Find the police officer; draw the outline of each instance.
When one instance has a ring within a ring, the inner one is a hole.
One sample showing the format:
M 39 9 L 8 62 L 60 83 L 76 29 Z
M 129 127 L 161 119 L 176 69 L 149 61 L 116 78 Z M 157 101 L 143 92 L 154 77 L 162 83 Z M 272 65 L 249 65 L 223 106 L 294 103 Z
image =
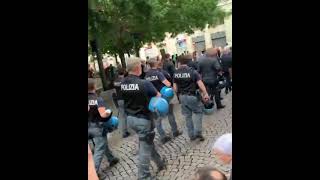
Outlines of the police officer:
M 114 157 L 112 153 L 108 147 L 107 140 L 107 136 L 105 132 L 102 124 L 110 119 L 112 114 L 110 110 L 106 110 L 103 99 L 96 94 L 96 88 L 95 79 L 89 78 L 88 81 L 88 103 L 89 107 L 88 116 L 88 141 L 93 140 L 92 141 L 94 145 L 94 153 L 93 157 L 96 171 L 98 172 L 103 156 L 103 154 L 105 154 L 108 160 L 109 164 L 109 166 L 112 166 L 120 161 L 118 158 Z
M 214 96 L 217 107 L 217 109 L 220 109 L 225 107 L 221 102 L 220 92 L 218 88 L 217 87 L 219 83 L 217 76 L 219 72 L 221 75 L 221 67 L 218 61 L 217 56 L 217 50 L 214 48 L 209 48 L 206 52 L 205 56 L 199 58 L 199 73 L 201 74 L 204 84 L 205 84 L 210 96 L 211 100 L 212 100 Z
M 221 58 L 221 62 L 223 71 L 223 74 L 226 80 L 226 84 L 225 93 L 228 94 L 229 90 L 231 93 L 232 89 L 231 77 L 230 74 L 231 74 L 230 71 L 232 71 L 232 55 L 230 51 L 229 47 L 225 47 L 223 51 L 223 53 Z
M 224 79 L 223 73 L 220 74 L 219 72 L 217 75 L 218 83 L 216 84 L 218 84 L 216 88 L 217 93 L 219 93 L 220 100 L 223 100 L 223 97 L 221 95 L 221 90 L 223 89 L 219 83 L 222 83 L 223 82 L 225 78 Z M 215 48 L 217 52 L 216 56 L 219 64 L 220 66 L 221 67 L 222 67 L 222 63 L 221 58 L 223 49 L 222 49 L 220 45 L 219 47 Z
M 146 61 L 142 60 L 141 59 L 141 64 L 142 72 L 140 76 L 138 76 L 142 79 L 146 78 L 145 77 L 146 72 L 147 70 L 147 66 Z
M 186 57 L 188 58 L 188 62 L 187 65 L 193 69 L 197 71 L 198 71 L 199 67 L 198 62 L 197 63 L 196 59 L 193 58 L 193 55 L 189 54 L 187 54 Z
M 160 91 L 164 86 L 171 87 L 171 84 L 162 72 L 160 72 L 158 68 L 160 63 L 157 58 L 151 58 L 148 60 L 148 64 L 149 64 L 151 69 L 146 73 L 145 79 L 151 82 L 158 91 Z M 163 144 L 170 140 L 171 138 L 165 134 L 165 132 L 162 126 L 162 118 L 159 114 L 155 114 L 155 121 L 156 127 L 160 136 L 160 139 Z M 179 130 L 178 132 L 177 124 L 173 113 L 173 107 L 171 103 L 171 109 L 170 107 L 168 118 L 173 134 L 174 138 L 182 134 Z M 169 77 L 171 76 L 167 73 L 166 73 Z
M 125 73 L 126 73 L 124 68 L 120 68 L 118 71 L 118 77 L 114 82 L 114 87 L 116 91 L 116 96 L 114 97 L 116 102 L 117 102 L 119 114 L 119 119 L 123 120 L 122 121 L 121 125 L 122 133 L 123 138 L 125 138 L 129 136 L 131 134 L 128 132 L 127 125 L 127 116 L 124 110 L 124 101 L 121 93 L 120 86 L 121 83 L 124 78 Z
M 150 82 L 139 78 L 142 72 L 141 67 L 141 63 L 139 58 L 129 58 L 127 66 L 128 76 L 124 78 L 121 84 L 121 88 L 122 96 L 124 100 L 125 107 L 125 111 L 127 115 L 128 126 L 132 129 L 138 134 L 139 138 L 139 156 L 138 175 L 138 179 L 151 179 L 151 174 L 149 169 L 150 163 L 150 158 L 154 161 L 158 167 L 158 171 L 160 171 L 166 167 L 166 164 L 159 154 L 156 150 L 153 141 L 155 136 L 154 127 L 152 119 L 152 113 L 148 109 L 149 102 L 152 97 L 156 96 L 160 97 L 161 95 Z
M 170 59 L 170 54 L 166 54 L 164 59 L 163 62 L 163 66 L 162 66 L 164 71 L 168 72 L 169 73 L 172 78 L 175 70 L 175 67 L 171 60 Z
M 90 67 L 92 66 L 89 64 L 88 65 L 88 78 L 94 78 L 94 69 Z
M 176 92 L 179 92 L 180 96 L 182 113 L 185 117 L 186 121 L 186 125 L 188 130 L 188 134 L 191 141 L 198 139 L 203 142 L 204 138 L 202 135 L 202 124 L 203 108 L 203 104 L 200 99 L 196 92 L 197 92 L 198 87 L 201 91 L 201 96 L 206 103 L 209 99 L 206 89 L 202 81 L 200 76 L 197 71 L 187 66 L 190 56 L 186 54 L 179 59 L 180 66 L 174 74 L 174 88 Z M 192 115 L 194 112 L 194 122 L 192 119 Z
M 182 131 L 180 131 L 177 129 L 176 120 L 175 122 L 174 108 L 174 104 L 171 102 L 169 102 L 169 107 L 168 118 L 171 128 L 172 128 L 173 136 L 176 137 L 182 134 Z M 161 61 L 159 64 L 158 62 L 158 69 L 173 86 L 173 73 L 172 76 L 166 71 L 162 68 L 164 67 Z M 178 100 L 180 101 L 179 98 Z M 178 95 L 177 96 L 178 98 Z

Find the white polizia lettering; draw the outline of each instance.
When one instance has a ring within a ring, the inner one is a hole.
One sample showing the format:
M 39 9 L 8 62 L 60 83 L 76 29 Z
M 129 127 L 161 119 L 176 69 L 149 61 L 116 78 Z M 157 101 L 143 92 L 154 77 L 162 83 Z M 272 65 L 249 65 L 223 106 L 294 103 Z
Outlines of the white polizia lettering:
M 121 84 L 121 90 L 127 91 L 130 90 L 139 90 L 139 88 L 138 84 Z
M 158 80 L 158 76 L 149 76 L 151 77 L 146 77 L 146 80 L 151 81 L 153 81 Z
M 176 73 L 178 74 L 174 74 L 175 78 L 190 78 L 191 77 L 190 73 Z
M 99 105 L 98 104 L 97 100 L 89 100 L 88 105 L 89 103 L 89 107 L 91 104 L 91 106 L 95 105 Z

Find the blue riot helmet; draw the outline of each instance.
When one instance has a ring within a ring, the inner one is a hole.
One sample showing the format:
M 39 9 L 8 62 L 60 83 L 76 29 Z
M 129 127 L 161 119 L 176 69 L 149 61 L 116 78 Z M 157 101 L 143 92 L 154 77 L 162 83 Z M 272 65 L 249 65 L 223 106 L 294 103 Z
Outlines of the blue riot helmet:
M 152 97 L 149 103 L 148 109 L 152 112 L 157 112 L 161 115 L 166 115 L 168 113 L 169 109 L 169 105 L 166 99 L 165 99 L 161 97 Z
M 213 113 L 214 108 L 214 104 L 213 101 L 209 100 L 209 101 L 204 103 L 204 108 L 203 112 L 208 115 Z
M 163 98 L 167 99 L 168 101 L 172 99 L 174 96 L 174 92 L 172 88 L 165 86 L 160 90 L 160 94 L 161 94 Z
M 116 116 L 112 116 L 109 120 L 104 123 L 105 128 L 109 131 L 107 132 L 111 132 L 118 128 L 119 122 L 118 118 Z

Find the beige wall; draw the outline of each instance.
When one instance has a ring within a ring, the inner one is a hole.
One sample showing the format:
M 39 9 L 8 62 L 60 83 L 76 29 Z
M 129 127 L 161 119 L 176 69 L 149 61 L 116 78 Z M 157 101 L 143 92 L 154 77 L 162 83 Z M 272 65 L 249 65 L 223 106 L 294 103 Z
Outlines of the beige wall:
M 184 34 L 180 34 L 186 36 L 187 49 L 190 53 L 194 51 L 194 46 L 192 41 L 192 37 L 200 36 L 204 35 L 205 39 L 206 48 L 208 48 L 212 47 L 212 45 L 211 34 L 217 32 L 221 31 L 225 31 L 227 43 L 232 46 L 232 14 L 224 19 L 224 24 L 219 25 L 213 28 L 212 27 L 210 28 L 206 27 L 203 31 L 197 30 L 191 35 Z M 170 38 L 170 34 L 167 34 L 167 36 L 163 42 L 164 44 L 165 42 L 165 47 L 163 47 L 166 51 L 168 53 L 172 55 L 177 53 L 176 42 L 176 37 L 172 38 Z M 224 0 L 219 5 L 222 9 L 228 12 L 232 12 L 232 0 Z M 140 50 L 140 53 L 141 57 L 145 57 L 143 55 L 143 51 Z

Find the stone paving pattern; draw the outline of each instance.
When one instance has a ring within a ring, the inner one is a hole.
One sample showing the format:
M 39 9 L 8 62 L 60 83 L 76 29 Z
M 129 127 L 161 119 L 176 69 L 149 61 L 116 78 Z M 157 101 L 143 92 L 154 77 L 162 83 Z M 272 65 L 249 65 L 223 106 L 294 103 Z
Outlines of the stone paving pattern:
M 176 103 L 174 109 L 177 123 L 179 128 L 184 130 L 182 135 L 170 141 L 163 145 L 160 143 L 158 133 L 157 134 L 155 140 L 156 147 L 161 156 L 165 156 L 168 162 L 167 169 L 157 173 L 157 166 L 152 161 L 151 173 L 161 180 L 186 180 L 193 179 L 195 173 L 198 168 L 209 165 L 212 165 L 229 175 L 230 167 L 222 166 L 218 163 L 216 157 L 211 152 L 211 147 L 215 139 L 221 135 L 228 132 L 232 132 L 232 92 L 227 95 L 222 92 L 223 102 L 226 106 L 226 108 L 219 110 L 215 110 L 213 114 L 203 116 L 203 134 L 206 140 L 202 142 L 198 141 L 190 142 L 188 137 L 184 119 L 181 113 L 180 105 Z M 108 167 L 108 163 L 105 158 L 103 159 L 99 174 L 103 174 L 105 180 L 126 180 L 131 179 L 136 180 L 138 171 L 137 167 L 138 159 L 137 153 L 138 143 L 138 139 L 137 135 L 132 135 L 126 139 L 122 139 L 119 129 L 110 135 L 109 139 L 109 146 L 115 155 L 120 158 L 120 162 L 112 168 Z M 164 118 L 163 123 L 164 128 L 168 134 L 172 136 L 170 126 L 167 120 Z

